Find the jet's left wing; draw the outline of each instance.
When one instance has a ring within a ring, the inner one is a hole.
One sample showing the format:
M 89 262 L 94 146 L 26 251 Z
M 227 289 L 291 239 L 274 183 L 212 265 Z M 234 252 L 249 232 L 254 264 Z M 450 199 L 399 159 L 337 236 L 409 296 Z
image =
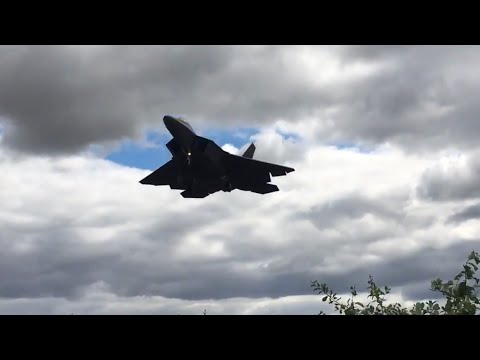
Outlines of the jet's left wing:
M 163 185 L 169 185 L 173 188 L 178 186 L 177 179 L 178 173 L 178 169 L 172 159 L 146 177 L 140 181 L 141 184 L 156 185 L 154 186 Z
M 290 172 L 295 170 L 292 168 L 276 164 L 265 162 L 245 157 L 229 154 L 231 163 L 233 167 L 239 171 L 245 171 L 247 172 L 251 170 L 255 171 L 264 171 L 269 172 L 273 176 L 283 176 Z

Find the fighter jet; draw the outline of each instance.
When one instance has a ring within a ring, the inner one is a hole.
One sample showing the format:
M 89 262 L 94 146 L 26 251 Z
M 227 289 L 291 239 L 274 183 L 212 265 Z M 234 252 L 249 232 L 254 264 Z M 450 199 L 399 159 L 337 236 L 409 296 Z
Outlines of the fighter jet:
M 295 170 L 292 168 L 253 159 L 255 146 L 252 142 L 247 150 L 240 156 L 226 152 L 213 141 L 197 135 L 189 123 L 182 119 L 166 115 L 163 119 L 166 127 L 173 137 L 166 145 L 172 156 L 171 160 L 140 181 L 141 184 L 158 186 L 167 184 L 171 189 L 184 190 L 181 194 L 184 198 L 204 198 L 219 191 L 230 192 L 235 189 L 261 194 L 271 193 L 280 190 L 277 186 L 269 183 L 272 176 L 282 176 Z

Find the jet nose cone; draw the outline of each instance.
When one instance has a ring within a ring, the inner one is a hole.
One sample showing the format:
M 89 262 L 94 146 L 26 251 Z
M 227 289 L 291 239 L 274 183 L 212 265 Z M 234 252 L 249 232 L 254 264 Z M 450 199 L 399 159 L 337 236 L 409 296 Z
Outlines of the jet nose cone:
M 163 117 L 164 123 L 169 132 L 173 134 L 171 135 L 174 135 L 175 129 L 178 127 L 177 122 L 178 122 L 174 117 L 167 115 Z
M 166 115 L 165 117 L 164 115 L 163 121 L 164 119 L 164 124 L 168 127 L 170 125 L 174 122 L 175 122 L 175 120 L 172 116 Z

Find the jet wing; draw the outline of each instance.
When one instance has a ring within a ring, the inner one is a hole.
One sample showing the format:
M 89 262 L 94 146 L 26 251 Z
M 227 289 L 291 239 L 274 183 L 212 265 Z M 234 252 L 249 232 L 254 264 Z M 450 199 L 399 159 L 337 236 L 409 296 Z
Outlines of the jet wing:
M 290 172 L 294 172 L 293 168 L 261 161 L 245 157 L 230 154 L 230 159 L 234 169 L 235 168 L 239 171 L 264 171 L 268 172 L 273 176 L 283 176 Z
M 156 185 L 154 186 L 163 185 L 169 185 L 172 187 L 178 187 L 177 181 L 178 169 L 172 159 L 146 177 L 140 181 L 141 184 Z

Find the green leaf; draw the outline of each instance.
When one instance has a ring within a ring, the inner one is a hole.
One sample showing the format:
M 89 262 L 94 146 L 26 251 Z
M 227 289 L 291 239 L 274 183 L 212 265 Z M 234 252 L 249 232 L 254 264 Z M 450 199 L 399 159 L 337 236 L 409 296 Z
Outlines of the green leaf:
M 458 287 L 458 295 L 459 297 L 463 297 L 465 296 L 467 291 L 466 290 L 466 282 L 461 282 Z
M 468 265 L 464 265 L 465 273 L 466 277 L 469 279 L 473 276 L 474 272 L 471 267 L 470 264 L 466 264 Z
M 480 262 L 480 254 L 479 254 L 474 251 L 472 251 L 469 256 L 468 259 L 468 260 L 472 260 L 476 262 L 476 264 L 479 264 Z
M 446 305 L 445 306 L 445 311 L 449 312 L 452 308 L 453 304 L 452 305 L 451 301 L 447 301 Z
M 419 309 L 421 310 L 422 309 L 426 306 L 425 305 L 423 302 L 417 302 L 415 306 Z
M 480 300 L 475 292 L 475 288 L 479 286 L 480 280 L 475 276 L 475 271 L 479 271 L 480 255 L 476 252 L 472 251 L 467 262 L 463 264 L 463 271 L 456 275 L 455 280 L 451 280 L 444 282 L 438 278 L 432 281 L 430 290 L 435 291 L 439 291 L 446 299 L 446 304 L 443 306 L 432 300 L 416 304 L 410 308 L 404 308 L 398 303 L 386 306 L 383 304 L 386 296 L 391 290 L 388 286 L 380 287 L 375 283 L 372 275 L 369 275 L 367 297 L 369 299 L 365 305 L 360 302 L 355 302 L 354 297 L 358 294 L 354 286 L 350 287 L 352 296 L 346 300 L 346 305 L 341 303 L 341 298 L 324 284 L 320 284 L 316 280 L 311 282 L 311 286 L 321 293 L 325 295 L 322 300 L 334 305 L 336 310 L 345 315 L 396 314 L 414 314 L 418 315 L 429 314 L 433 315 L 448 314 L 475 314 L 480 308 Z M 469 286 L 469 281 L 475 281 L 475 285 Z
M 474 315 L 476 311 L 476 308 L 474 304 L 468 302 L 464 304 L 465 312 L 465 313 L 470 315 Z

